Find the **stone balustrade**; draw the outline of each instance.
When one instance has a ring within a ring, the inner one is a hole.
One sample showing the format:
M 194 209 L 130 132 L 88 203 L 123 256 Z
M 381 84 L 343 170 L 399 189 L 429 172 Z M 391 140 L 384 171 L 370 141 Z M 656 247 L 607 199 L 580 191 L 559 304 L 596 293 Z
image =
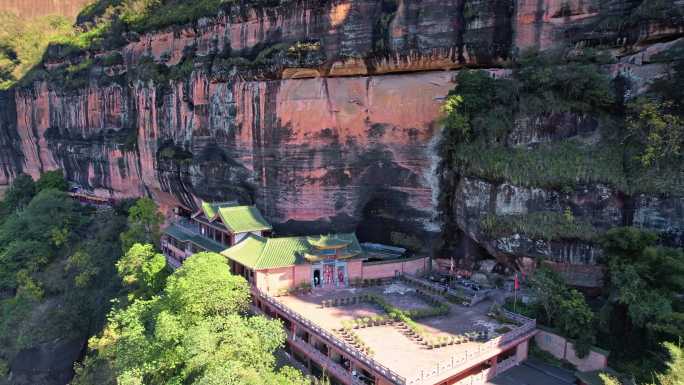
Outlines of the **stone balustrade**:
M 320 338 L 387 379 L 392 383 L 402 385 L 418 385 L 434 377 L 443 376 L 450 371 L 457 375 L 459 369 L 464 369 L 490 357 L 504 345 L 534 332 L 536 328 L 536 320 L 501 309 L 505 316 L 520 324 L 520 326 L 503 335 L 473 347 L 466 348 L 451 356 L 450 359 L 438 362 L 431 368 L 424 369 L 410 378 L 405 378 L 364 354 L 328 331 L 316 325 L 304 317 L 285 306 L 275 298 L 254 287 L 255 295 L 314 333 Z M 515 365 L 514 359 L 510 362 L 507 362 L 503 365 Z M 464 384 L 471 385 L 470 381 Z M 481 382 L 472 382 L 473 385 Z M 475 380 L 465 379 L 471 381 Z
M 316 336 L 345 353 L 357 361 L 365 365 L 376 373 L 384 377 L 392 383 L 403 385 L 407 383 L 405 378 L 383 365 L 372 359 L 344 341 L 326 330 L 314 324 L 304 317 L 285 306 L 276 299 L 257 288 L 253 288 L 258 297 L 274 307 L 298 323 L 314 332 Z

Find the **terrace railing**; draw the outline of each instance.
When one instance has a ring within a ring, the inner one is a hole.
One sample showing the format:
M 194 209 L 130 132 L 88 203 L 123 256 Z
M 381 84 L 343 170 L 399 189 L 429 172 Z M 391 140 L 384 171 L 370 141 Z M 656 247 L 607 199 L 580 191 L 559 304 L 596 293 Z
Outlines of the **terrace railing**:
M 294 346 L 301 350 L 306 352 L 309 357 L 313 357 L 314 360 L 319 362 L 325 370 L 341 380 L 349 383 L 353 383 L 353 379 L 351 373 L 345 369 L 345 368 L 331 360 L 331 359 L 309 344 L 293 335 L 294 334 L 288 332 L 288 338 Z
M 468 377 L 457 382 L 455 385 L 481 385 L 485 384 L 490 377 L 491 371 L 493 369 L 487 369 L 483 371 L 474 375 Z
M 199 225 L 195 222 L 191 220 L 185 219 L 184 218 L 176 221 L 175 224 L 181 227 L 185 230 L 197 235 L 202 235 L 200 232 Z
M 515 356 L 511 356 L 513 357 L 508 358 L 496 364 L 496 372 L 497 374 L 501 372 L 505 371 L 517 365 L 518 363 L 517 359 Z
M 417 374 L 409 378 L 405 378 L 369 357 L 326 330 L 316 325 L 298 313 L 290 309 L 275 298 L 257 288 L 253 288 L 258 297 L 310 330 L 331 344 L 392 382 L 399 385 L 409 385 L 420 384 L 426 380 L 455 370 L 461 367 L 465 369 L 473 364 L 475 360 L 480 361 L 490 356 L 504 345 L 533 332 L 536 328 L 536 320 L 502 309 L 503 314 L 508 318 L 520 324 L 520 326 L 503 335 L 473 347 L 469 347 L 454 354 L 448 359 L 437 363 L 431 368 L 422 370 Z
M 390 369 L 362 353 L 357 349 L 347 343 L 326 330 L 316 325 L 298 313 L 290 309 L 274 298 L 257 288 L 253 288 L 258 297 L 288 316 L 300 324 L 314 332 L 318 337 L 323 338 L 327 342 L 365 365 L 370 369 L 386 378 L 391 382 L 395 384 L 403 385 L 407 384 L 406 379 Z
M 518 322 L 523 322 L 520 326 L 505 334 L 481 344 L 476 347 L 468 348 L 453 355 L 449 360 L 441 361 L 432 368 L 427 370 L 423 370 L 418 374 L 412 377 L 408 378 L 406 384 L 419 384 L 429 378 L 437 376 L 453 370 L 460 367 L 466 367 L 489 356 L 503 345 L 508 343 L 533 332 L 536 328 L 536 320 L 527 318 L 504 310 L 506 316 Z
M 489 290 L 483 289 L 485 290 L 475 291 L 465 288 L 461 288 L 462 291 L 458 291 L 451 288 L 446 288 L 446 294 L 458 297 L 461 297 L 463 293 L 471 297 L 470 305 L 472 306 L 486 299 L 489 294 Z M 436 292 L 444 292 L 445 286 L 439 285 L 424 279 L 419 278 L 408 274 L 403 274 L 402 278 L 409 282 L 421 286 L 429 288 Z

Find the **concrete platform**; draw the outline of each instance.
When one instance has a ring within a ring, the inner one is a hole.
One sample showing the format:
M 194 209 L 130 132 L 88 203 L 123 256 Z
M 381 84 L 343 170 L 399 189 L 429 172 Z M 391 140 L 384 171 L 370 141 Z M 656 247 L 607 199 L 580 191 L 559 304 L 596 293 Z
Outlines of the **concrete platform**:
M 353 330 L 373 352 L 372 358 L 398 374 L 410 379 L 425 370 L 429 370 L 439 363 L 448 362 L 455 356 L 485 348 L 483 342 L 469 342 L 430 349 L 411 339 L 394 326 L 386 325 L 355 329 Z M 344 320 L 385 315 L 384 311 L 378 306 L 371 303 L 364 303 L 332 307 L 321 307 L 321 301 L 362 295 L 368 293 L 381 294 L 385 300 L 400 308 L 407 310 L 425 308 L 431 306 L 414 293 L 387 293 L 388 285 L 376 287 L 366 288 L 317 290 L 310 294 L 281 296 L 277 298 L 282 304 L 319 326 L 331 332 L 341 328 Z M 495 331 L 504 325 L 487 316 L 492 301 L 485 301 L 473 307 L 451 304 L 449 314 L 445 316 L 423 318 L 417 321 L 428 333 L 429 338 L 444 336 L 453 336 L 485 329 L 490 330 L 490 339 L 500 335 Z M 512 330 L 517 326 L 512 324 L 507 324 Z

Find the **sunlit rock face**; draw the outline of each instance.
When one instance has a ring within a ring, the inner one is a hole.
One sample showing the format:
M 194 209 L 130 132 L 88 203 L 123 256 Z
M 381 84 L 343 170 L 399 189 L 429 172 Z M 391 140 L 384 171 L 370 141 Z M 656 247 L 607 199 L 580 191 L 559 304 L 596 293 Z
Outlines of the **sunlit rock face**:
M 458 229 L 445 230 L 437 214 L 439 200 L 447 193 L 459 202 L 474 199 L 502 201 L 500 211 L 524 206 L 531 210 L 558 200 L 577 201 L 578 210 L 587 202 L 600 207 L 599 213 L 586 209 L 586 217 L 600 226 L 613 226 L 623 221 L 621 194 L 594 185 L 560 198 L 558 192 L 490 184 L 489 192 L 465 193 L 469 180 L 455 180 L 449 191 L 441 191 L 437 176 L 440 104 L 452 87 L 456 71 L 464 67 L 499 68 L 526 48 L 548 49 L 563 44 L 589 44 L 598 41 L 616 48 L 637 46 L 633 59 L 621 61 L 612 72 L 633 74 L 635 84 L 663 70 L 662 64 L 648 63 L 649 49 L 676 39 L 682 31 L 673 25 L 647 24 L 631 30 L 603 29 L 599 34 L 593 26 L 605 18 L 628 13 L 638 1 L 611 1 L 611 8 L 600 8 L 597 1 L 427 0 L 346 0 L 340 1 L 294 1 L 285 6 L 269 8 L 238 7 L 214 17 L 147 33 L 126 35 L 128 43 L 115 50 L 87 54 L 95 61 L 81 85 L 36 81 L 30 86 L 0 94 L 0 184 L 6 184 L 20 171 L 37 177 L 43 171 L 62 167 L 68 178 L 106 197 L 125 198 L 150 194 L 167 210 L 178 203 L 193 208 L 199 199 L 230 200 L 257 204 L 280 234 L 356 230 L 362 240 L 395 243 L 428 253 L 437 247 L 436 239 L 457 236 L 461 230 L 491 254 L 521 256 L 563 252 L 567 261 L 594 261 L 595 252 L 578 244 L 533 246 L 522 242 L 484 239 L 474 225 L 480 221 L 469 209 L 447 213 L 457 219 Z M 594 131 L 597 123 L 593 116 L 558 116 L 546 120 L 520 119 L 510 140 L 512 146 L 551 141 Z M 670 218 L 676 205 L 654 203 L 645 199 L 642 222 L 662 226 L 680 226 Z M 55 72 L 86 58 L 47 59 L 43 68 Z M 549 137 L 545 125 L 562 126 L 558 137 Z M 654 210 L 667 219 L 654 222 Z M 113 64 L 104 58 L 119 57 Z

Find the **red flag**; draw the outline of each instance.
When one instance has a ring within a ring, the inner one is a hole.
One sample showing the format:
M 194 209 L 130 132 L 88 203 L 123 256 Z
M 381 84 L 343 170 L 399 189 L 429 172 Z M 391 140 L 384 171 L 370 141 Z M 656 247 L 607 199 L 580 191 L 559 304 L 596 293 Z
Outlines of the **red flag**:
M 519 284 L 518 275 L 516 272 L 514 280 L 514 289 L 517 290 L 519 289 Z

